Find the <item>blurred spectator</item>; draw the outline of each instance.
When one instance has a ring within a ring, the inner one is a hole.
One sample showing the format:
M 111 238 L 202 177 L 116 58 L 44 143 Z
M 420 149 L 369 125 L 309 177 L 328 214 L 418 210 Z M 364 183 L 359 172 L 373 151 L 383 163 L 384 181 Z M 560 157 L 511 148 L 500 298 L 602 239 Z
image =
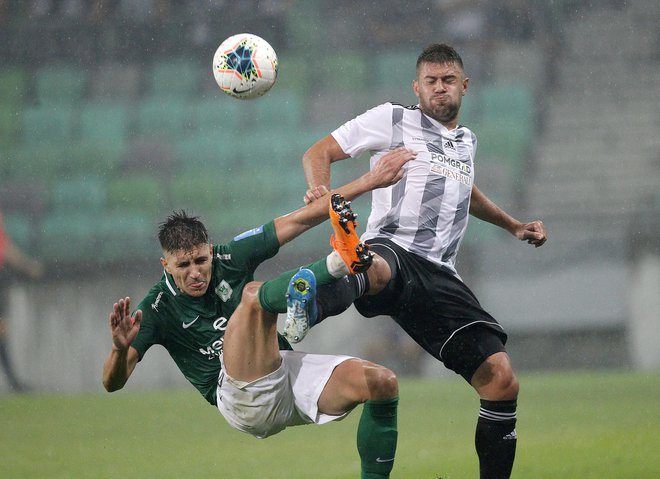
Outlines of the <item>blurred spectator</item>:
M 31 279 L 39 279 L 43 274 L 43 265 L 37 260 L 28 256 L 17 247 L 5 233 L 2 215 L 0 211 L 0 272 L 2 272 L 5 264 L 16 271 L 24 274 Z M 6 281 L 0 281 L 0 362 L 12 390 L 16 392 L 24 392 L 27 388 L 18 378 L 15 373 L 9 352 L 8 335 L 8 329 L 4 317 L 4 312 L 7 302 L 7 292 L 5 288 Z

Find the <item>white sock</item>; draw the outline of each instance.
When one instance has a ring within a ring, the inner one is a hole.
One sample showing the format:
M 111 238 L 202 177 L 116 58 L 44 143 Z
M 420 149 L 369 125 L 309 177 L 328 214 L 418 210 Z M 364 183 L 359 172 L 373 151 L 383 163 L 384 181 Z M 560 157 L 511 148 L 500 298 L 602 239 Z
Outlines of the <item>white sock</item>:
M 337 252 L 333 250 L 326 258 L 326 265 L 329 273 L 335 278 L 340 278 L 351 273 L 348 268 L 344 262 L 341 257 Z

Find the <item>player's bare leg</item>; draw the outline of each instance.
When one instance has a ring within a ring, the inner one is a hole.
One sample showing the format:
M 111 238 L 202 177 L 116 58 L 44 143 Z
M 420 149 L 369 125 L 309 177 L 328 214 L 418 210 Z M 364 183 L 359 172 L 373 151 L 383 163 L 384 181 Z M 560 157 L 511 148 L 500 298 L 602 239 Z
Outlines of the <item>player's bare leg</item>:
M 394 463 L 398 435 L 397 428 L 398 382 L 393 372 L 382 366 L 360 359 L 351 359 L 340 364 L 335 369 L 324 389 L 319 400 L 319 410 L 328 414 L 339 414 L 351 410 L 360 403 L 364 403 L 357 431 L 357 445 L 361 460 L 361 479 L 389 479 Z
M 277 315 L 263 310 L 259 302 L 258 294 L 261 283 L 251 282 L 245 286 L 240 303 L 230 318 L 224 337 L 223 354 L 224 367 L 228 375 L 237 380 L 249 382 L 260 378 L 278 369 L 281 363 L 277 334 Z
M 368 400 L 382 400 L 394 398 L 398 395 L 398 380 L 393 372 L 383 366 L 364 360 L 355 358 L 344 362 L 337 366 L 326 385 L 319 399 L 319 410 L 327 414 L 336 415 L 347 411 Z

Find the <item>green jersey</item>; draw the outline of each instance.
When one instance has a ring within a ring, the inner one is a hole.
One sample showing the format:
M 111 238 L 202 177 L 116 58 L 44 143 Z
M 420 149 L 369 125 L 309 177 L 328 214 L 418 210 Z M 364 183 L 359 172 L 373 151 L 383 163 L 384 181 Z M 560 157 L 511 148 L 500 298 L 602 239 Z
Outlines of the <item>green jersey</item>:
M 166 349 L 188 381 L 212 404 L 216 404 L 216 387 L 221 366 L 219 358 L 223 348 L 223 337 L 230 317 L 240 302 L 244 286 L 253 279 L 254 272 L 258 265 L 278 252 L 279 246 L 273 221 L 237 236 L 230 243 L 213 246 L 212 277 L 207 291 L 202 297 L 196 298 L 184 294 L 177 288 L 171 275 L 165 272 L 162 278 L 149 292 L 137 307 L 143 312 L 140 330 L 132 345 L 137 351 L 141 360 L 148 349 L 155 344 L 160 344 Z M 292 349 L 286 340 L 279 335 L 280 349 Z

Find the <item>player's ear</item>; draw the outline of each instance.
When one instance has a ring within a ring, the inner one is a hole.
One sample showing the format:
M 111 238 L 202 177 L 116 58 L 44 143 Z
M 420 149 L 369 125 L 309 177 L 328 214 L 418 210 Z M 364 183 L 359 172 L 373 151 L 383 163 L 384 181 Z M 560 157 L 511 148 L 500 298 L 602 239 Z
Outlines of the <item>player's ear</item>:
M 417 80 L 416 79 L 412 81 L 412 88 L 415 95 L 419 98 L 420 94 L 419 93 L 419 84 Z
M 163 257 L 160 257 L 160 261 L 163 267 L 168 273 L 170 272 L 168 266 L 167 260 Z
M 463 89 L 462 94 L 463 96 L 467 92 L 469 83 L 469 79 L 468 77 L 464 77 L 462 81 L 462 85 Z

